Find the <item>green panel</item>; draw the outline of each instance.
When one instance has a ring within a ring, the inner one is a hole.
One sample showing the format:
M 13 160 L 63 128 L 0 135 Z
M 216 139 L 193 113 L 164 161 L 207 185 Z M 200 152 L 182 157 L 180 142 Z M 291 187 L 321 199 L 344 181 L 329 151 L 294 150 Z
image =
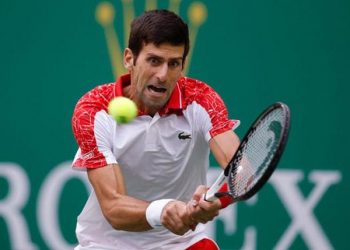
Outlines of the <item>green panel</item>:
M 290 106 L 292 113 L 292 129 L 287 149 L 280 163 L 277 179 L 265 187 L 256 199 L 248 203 L 240 203 L 228 212 L 237 214 L 233 231 L 226 233 L 228 224 L 220 219 L 216 222 L 216 238 L 222 249 L 241 249 L 247 243 L 246 232 L 250 226 L 255 233 L 252 249 L 272 249 L 280 243 L 295 220 L 283 197 L 281 188 L 277 188 L 279 179 L 287 175 L 286 188 L 295 174 L 300 174 L 300 179 L 293 186 L 306 204 L 313 193 L 317 201 L 310 210 L 321 236 L 335 249 L 347 249 L 347 241 L 350 204 L 348 200 L 350 187 L 350 162 L 348 155 L 350 136 L 346 128 L 349 123 L 350 63 L 350 2 L 345 0 L 322 1 L 271 1 L 219 1 L 201 0 L 209 14 L 197 33 L 189 66 L 188 75 L 209 83 L 218 91 L 226 103 L 232 118 L 240 119 L 243 125 L 236 131 L 241 137 L 256 116 L 268 105 L 276 101 L 283 101 Z M 52 249 L 52 242 L 41 228 L 39 212 L 41 194 L 45 193 L 44 184 L 55 170 L 60 170 L 60 164 L 72 161 L 77 147 L 71 131 L 71 117 L 75 104 L 82 94 L 94 86 L 115 80 L 104 30 L 95 18 L 96 7 L 103 1 L 25 1 L 0 1 L 0 109 L 2 116 L 0 126 L 0 233 L 1 249 L 14 249 L 8 222 L 1 207 L 15 188 L 10 186 L 10 180 L 4 172 L 6 163 L 16 164 L 28 182 L 29 192 L 18 211 L 24 220 L 24 227 L 37 249 Z M 87 191 L 81 179 L 73 177 L 63 181 L 56 207 L 58 222 L 57 231 L 67 245 L 75 245 L 75 221 L 87 197 Z M 300 230 L 293 236 L 288 245 L 290 249 L 310 249 L 315 238 L 308 239 L 308 230 L 312 231 L 312 225 L 302 225 L 305 231 Z M 114 28 L 119 37 L 121 46 L 125 47 L 122 0 L 110 1 L 115 10 Z M 187 13 L 193 1 L 179 1 L 180 14 L 188 21 Z M 145 9 L 145 1 L 133 1 L 136 15 Z M 159 7 L 168 8 L 169 1 L 155 1 Z M 322 186 L 322 180 L 329 181 L 318 195 L 313 192 Z M 15 186 L 26 187 L 22 181 Z M 15 175 L 17 167 L 11 167 Z M 299 211 L 305 211 L 305 207 L 299 207 Z M 305 221 L 310 218 L 310 214 L 305 216 Z M 212 160 L 212 166 L 218 165 Z

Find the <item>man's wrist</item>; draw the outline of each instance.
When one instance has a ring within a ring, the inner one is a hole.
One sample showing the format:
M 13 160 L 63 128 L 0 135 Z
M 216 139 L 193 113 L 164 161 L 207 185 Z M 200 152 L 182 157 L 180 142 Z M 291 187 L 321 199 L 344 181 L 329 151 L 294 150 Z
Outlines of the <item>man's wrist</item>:
M 146 219 L 149 224 L 152 228 L 158 228 L 162 226 L 161 219 L 162 212 L 164 208 L 169 202 L 173 201 L 173 199 L 159 199 L 161 200 L 156 200 L 150 203 L 146 210 Z

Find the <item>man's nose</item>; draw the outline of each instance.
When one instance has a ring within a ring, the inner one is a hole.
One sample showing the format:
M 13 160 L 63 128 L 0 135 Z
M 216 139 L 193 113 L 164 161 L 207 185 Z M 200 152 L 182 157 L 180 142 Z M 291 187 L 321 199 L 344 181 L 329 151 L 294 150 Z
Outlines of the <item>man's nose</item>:
M 165 63 L 163 64 L 158 68 L 156 76 L 160 82 L 165 82 L 167 77 L 168 69 L 168 65 Z

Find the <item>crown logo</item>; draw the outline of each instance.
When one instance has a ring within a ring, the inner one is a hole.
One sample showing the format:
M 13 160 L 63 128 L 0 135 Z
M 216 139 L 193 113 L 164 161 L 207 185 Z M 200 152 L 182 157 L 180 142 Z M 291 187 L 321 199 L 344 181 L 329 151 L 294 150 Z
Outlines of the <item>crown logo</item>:
M 116 78 L 126 72 L 123 65 L 123 50 L 122 48 L 127 46 L 131 22 L 136 16 L 135 11 L 135 7 L 132 0 L 121 0 L 122 8 L 120 12 L 114 8 L 114 6 L 109 2 L 105 1 L 98 4 L 96 8 L 96 21 L 100 24 L 104 31 L 106 41 L 114 77 Z M 186 60 L 184 71 L 185 76 L 188 72 L 191 60 L 198 31 L 200 27 L 205 21 L 207 18 L 207 7 L 202 3 L 197 1 L 192 3 L 187 9 L 188 23 L 190 35 L 190 50 Z M 180 9 L 181 0 L 168 0 L 168 9 L 178 14 Z M 145 0 L 145 10 L 157 9 L 157 0 Z M 116 17 L 117 19 L 118 27 L 122 27 L 123 32 L 117 32 L 114 26 Z M 119 35 L 124 35 L 122 40 Z

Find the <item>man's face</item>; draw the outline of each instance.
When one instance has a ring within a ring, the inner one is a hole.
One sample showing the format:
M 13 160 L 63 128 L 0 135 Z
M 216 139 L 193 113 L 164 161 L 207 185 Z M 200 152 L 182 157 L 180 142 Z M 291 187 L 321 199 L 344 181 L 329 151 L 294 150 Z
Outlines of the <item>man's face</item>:
M 131 98 L 135 101 L 144 112 L 151 114 L 153 114 L 160 110 L 168 101 L 175 86 L 177 81 L 182 76 L 183 62 L 184 45 L 179 46 L 175 46 L 168 44 L 162 44 L 158 47 L 151 43 L 143 46 L 143 47 L 136 60 L 131 51 L 127 49 L 124 56 L 126 66 L 131 74 L 131 84 L 128 93 Z

